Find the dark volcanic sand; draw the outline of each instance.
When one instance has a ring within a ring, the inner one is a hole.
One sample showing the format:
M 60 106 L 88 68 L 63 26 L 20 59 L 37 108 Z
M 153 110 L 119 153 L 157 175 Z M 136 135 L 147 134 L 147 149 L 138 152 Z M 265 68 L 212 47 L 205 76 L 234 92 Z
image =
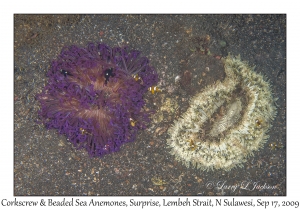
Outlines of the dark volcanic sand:
M 14 146 L 14 195 L 286 195 L 286 25 L 286 15 L 280 15 L 14 15 L 14 22 Z M 47 80 L 46 75 L 51 60 L 55 59 L 65 45 L 76 45 L 85 46 L 90 42 L 103 42 L 111 46 L 128 44 L 130 48 L 139 50 L 151 60 L 151 64 L 157 69 L 160 79 L 158 86 L 164 91 L 155 95 L 147 94 L 148 107 L 158 110 L 166 103 L 166 98 L 175 98 L 179 106 L 174 113 L 168 110 L 161 111 L 163 118 L 151 123 L 148 129 L 140 132 L 135 142 L 124 145 L 119 152 L 100 158 L 90 159 L 84 150 L 75 150 L 65 137 L 57 134 L 55 130 L 46 130 L 43 126 L 36 123 L 39 105 L 34 96 L 41 91 Z M 264 148 L 248 159 L 243 168 L 234 169 L 229 172 L 220 171 L 204 172 L 184 166 L 170 154 L 166 144 L 167 130 L 174 120 L 184 113 L 188 106 L 188 100 L 205 86 L 225 76 L 218 56 L 239 55 L 252 66 L 256 66 L 255 70 L 264 74 L 270 79 L 275 97 L 279 98 L 277 102 L 278 108 L 277 116 L 269 133 L 270 137 Z M 263 190 L 256 189 L 252 190 L 254 181 L 261 185 L 276 186 L 275 189 Z M 250 183 L 248 190 L 238 187 L 225 190 L 225 186 L 237 186 Z M 211 55 L 203 55 L 199 49 L 203 46 L 210 50 Z M 283 148 L 278 147 L 271 149 L 270 143 L 282 144 Z M 207 44 L 200 40 L 207 35 L 211 38 Z M 180 82 L 175 83 L 175 76 L 182 76 Z M 217 183 L 224 186 L 218 187 Z

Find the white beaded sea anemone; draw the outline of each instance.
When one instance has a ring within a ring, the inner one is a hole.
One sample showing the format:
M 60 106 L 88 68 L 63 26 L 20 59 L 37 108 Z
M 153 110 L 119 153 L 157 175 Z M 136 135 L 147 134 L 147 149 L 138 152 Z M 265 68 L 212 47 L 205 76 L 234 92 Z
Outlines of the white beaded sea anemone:
M 256 73 L 247 63 L 241 61 L 239 56 L 235 58 L 229 56 L 223 60 L 225 69 L 226 76 L 223 82 L 218 81 L 214 84 L 208 86 L 202 91 L 193 97 L 191 101 L 188 109 L 179 120 L 174 122 L 174 124 L 168 131 L 170 137 L 167 142 L 171 150 L 171 154 L 175 155 L 176 159 L 183 162 L 188 167 L 192 166 L 202 170 L 208 170 L 222 169 L 228 171 L 237 166 L 242 167 L 247 158 L 252 155 L 256 151 L 263 147 L 269 136 L 267 134 L 276 115 L 276 109 L 270 85 L 261 74 Z

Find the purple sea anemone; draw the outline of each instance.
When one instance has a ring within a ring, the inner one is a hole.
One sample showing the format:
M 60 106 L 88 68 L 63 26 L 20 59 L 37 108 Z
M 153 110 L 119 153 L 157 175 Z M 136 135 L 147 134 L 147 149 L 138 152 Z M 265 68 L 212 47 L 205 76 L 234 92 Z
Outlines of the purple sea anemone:
M 44 123 L 47 129 L 57 129 L 60 134 L 65 134 L 77 149 L 85 148 L 91 157 L 101 156 L 119 150 L 121 145 L 127 142 L 134 141 L 138 130 L 146 128 L 146 123 L 149 122 L 149 113 L 143 109 L 145 102 L 143 98 L 144 93 L 152 86 L 158 82 L 158 76 L 156 70 L 149 65 L 149 60 L 145 57 L 141 57 L 139 51 L 135 50 L 128 51 L 127 47 L 122 48 L 118 47 L 111 48 L 104 44 L 99 43 L 95 44 L 91 43 L 86 48 L 82 48 L 75 46 L 65 47 L 56 60 L 52 61 L 52 65 L 47 75 L 49 78 L 48 83 L 37 97 L 38 101 L 42 104 L 39 113 L 42 123 Z

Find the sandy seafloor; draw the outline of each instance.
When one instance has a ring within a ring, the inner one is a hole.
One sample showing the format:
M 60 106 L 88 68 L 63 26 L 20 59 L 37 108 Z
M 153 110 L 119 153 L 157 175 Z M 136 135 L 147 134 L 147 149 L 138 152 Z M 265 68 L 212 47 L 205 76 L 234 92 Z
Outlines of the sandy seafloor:
M 286 15 L 281 15 L 14 15 L 14 195 L 21 195 L 211 195 L 286 195 Z M 51 60 L 55 59 L 64 45 L 74 45 L 85 46 L 91 42 L 103 42 L 111 46 L 115 46 L 127 44 L 130 48 L 139 50 L 150 59 L 152 65 L 157 69 L 160 80 L 158 85 L 163 91 L 155 95 L 147 94 L 145 97 L 149 107 L 155 109 L 158 113 L 147 129 L 139 132 L 135 142 L 123 145 L 120 152 L 91 159 L 84 150 L 76 150 L 67 140 L 65 136 L 60 135 L 54 130 L 48 130 L 36 122 L 39 105 L 34 96 L 41 91 L 47 80 L 46 73 L 50 66 Z M 185 112 L 192 97 L 207 85 L 224 78 L 225 74 L 218 58 L 229 55 L 239 55 L 252 66 L 256 66 L 255 71 L 262 73 L 270 80 L 274 94 L 278 98 L 277 105 L 278 112 L 269 133 L 270 137 L 263 149 L 255 152 L 253 157 L 249 157 L 243 168 L 236 168 L 228 172 L 220 170 L 206 172 L 187 167 L 180 162 L 176 161 L 166 143 L 168 136 L 167 129 L 171 126 L 173 121 Z M 255 182 L 261 185 L 275 186 L 274 189 L 252 189 Z M 212 54 L 204 55 L 199 50 L 204 43 Z M 175 100 L 177 105 L 175 111 L 168 103 Z M 209 43 L 202 42 L 200 38 L 209 36 Z M 243 189 L 239 186 L 246 183 L 250 184 L 248 189 Z M 271 143 L 284 146 L 272 148 Z M 176 76 L 181 76 L 181 81 L 175 82 Z M 226 187 L 238 186 L 235 190 Z M 191 75 L 189 79 L 183 75 Z

